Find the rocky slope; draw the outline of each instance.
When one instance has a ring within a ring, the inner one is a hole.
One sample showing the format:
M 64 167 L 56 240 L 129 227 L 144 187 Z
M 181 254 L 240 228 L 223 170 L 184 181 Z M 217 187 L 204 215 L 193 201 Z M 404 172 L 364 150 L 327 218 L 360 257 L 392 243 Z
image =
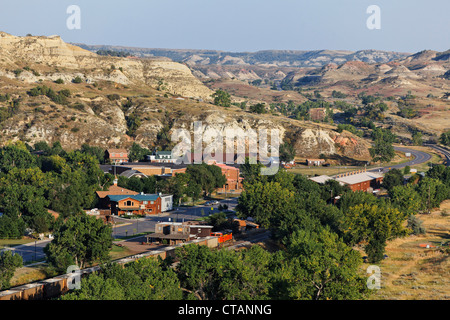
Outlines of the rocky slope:
M 87 83 L 92 83 L 102 80 L 127 85 L 149 86 L 156 89 L 162 82 L 167 92 L 182 96 L 209 99 L 212 92 L 197 80 L 186 66 L 169 60 L 153 59 L 133 59 L 109 57 L 103 57 L 75 46 L 65 43 L 59 36 L 45 37 L 17 37 L 1 32 L 0 37 L 0 66 L 3 70 L 1 75 L 10 78 L 17 78 L 30 83 L 42 80 L 49 80 L 53 81 L 59 78 L 70 82 L 74 77 L 79 76 Z M 28 72 L 21 72 L 18 77 L 13 71 L 27 66 L 31 64 L 36 64 L 36 70 L 39 75 Z
M 283 80 L 284 83 L 296 86 L 305 86 L 312 85 L 320 87 L 328 87 L 339 85 L 344 85 L 348 91 L 357 88 L 365 89 L 367 91 L 376 91 L 382 94 L 385 93 L 388 95 L 396 92 L 401 94 L 411 91 L 427 96 L 428 94 L 441 95 L 449 90 L 449 83 L 442 77 L 450 68 L 450 55 L 429 50 L 417 53 L 394 61 L 370 63 L 363 61 L 350 61 L 340 64 L 331 63 L 319 68 L 308 70 L 297 70 L 288 74 Z
M 99 45 L 76 44 L 76 45 L 93 52 L 100 50 L 125 51 L 140 57 L 166 57 L 179 62 L 184 62 L 190 65 L 259 65 L 285 67 L 320 67 L 330 63 L 335 63 L 339 64 L 349 61 L 362 61 L 370 63 L 383 63 L 408 56 L 410 54 L 405 53 L 376 50 L 363 50 L 355 52 L 342 50 L 313 50 L 309 51 L 293 50 L 266 50 L 254 52 L 230 52 L 214 50 L 162 49 Z
M 16 37 L 0 32 L 0 129 L 2 133 L 0 143 L 20 139 L 32 145 L 43 140 L 49 143 L 60 141 L 65 148 L 72 149 L 80 147 L 84 143 L 104 147 L 130 147 L 133 141 L 150 148 L 155 145 L 163 132 L 169 137 L 175 129 L 184 128 L 192 131 L 194 121 L 202 121 L 204 133 L 207 137 L 211 129 L 224 133 L 227 128 L 254 129 L 252 130 L 277 128 L 284 138 L 288 137 L 295 146 L 300 157 L 318 157 L 320 153 L 365 160 L 369 159 L 368 144 L 362 139 L 347 133 L 338 134 L 334 127 L 280 117 L 253 114 L 235 107 L 223 108 L 207 103 L 212 91 L 195 78 L 187 66 L 165 59 L 103 57 L 66 43 L 60 37 Z M 57 93 L 67 90 L 71 93 L 64 104 L 48 95 L 31 95 L 29 90 L 45 85 Z M 80 84 L 71 82 L 77 75 L 83 80 Z M 63 83 L 55 83 L 55 79 L 62 79 Z

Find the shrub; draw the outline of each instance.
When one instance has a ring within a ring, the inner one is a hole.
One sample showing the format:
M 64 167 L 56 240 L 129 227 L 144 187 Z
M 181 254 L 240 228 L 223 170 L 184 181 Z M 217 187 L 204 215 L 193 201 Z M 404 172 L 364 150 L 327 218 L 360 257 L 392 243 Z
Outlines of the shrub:
M 77 83 L 77 84 L 82 82 L 84 80 L 80 79 L 82 78 L 78 76 L 76 77 L 72 80 L 73 83 Z
M 66 89 L 62 89 L 64 90 L 59 91 L 59 95 L 60 94 L 66 97 L 70 97 L 71 95 L 71 94 L 70 90 Z
M 419 219 L 414 215 L 409 216 L 409 217 L 407 221 L 407 227 L 411 229 L 412 230 L 412 234 L 417 235 L 424 234 L 426 233 L 426 229 L 423 226 L 423 221 Z
M 111 101 L 119 100 L 120 99 L 120 95 L 116 94 L 111 94 L 107 95 L 107 98 Z

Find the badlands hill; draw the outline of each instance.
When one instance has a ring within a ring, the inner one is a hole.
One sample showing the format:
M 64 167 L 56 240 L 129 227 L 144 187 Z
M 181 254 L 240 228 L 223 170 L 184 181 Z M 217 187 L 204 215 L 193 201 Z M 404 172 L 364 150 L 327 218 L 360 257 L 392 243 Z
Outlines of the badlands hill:
M 76 44 L 82 48 L 94 52 L 101 50 L 122 51 L 138 57 L 164 57 L 188 65 L 199 79 L 224 79 L 253 80 L 261 79 L 276 80 L 283 80 L 289 73 L 302 68 L 311 69 L 321 67 L 330 63 L 340 64 L 350 61 L 362 61 L 368 63 L 385 63 L 408 56 L 408 53 L 373 50 L 348 51 L 342 50 L 313 50 L 309 51 L 293 50 L 266 50 L 254 52 L 232 52 L 213 50 L 141 48 L 120 46 Z
M 283 79 L 283 83 L 295 86 L 313 85 L 318 86 L 331 86 L 342 85 L 350 88 L 361 88 L 372 91 L 377 91 L 382 93 L 391 94 L 413 91 L 419 94 L 433 94 L 437 95 L 442 94 L 448 89 L 448 85 L 443 76 L 450 68 L 450 55 L 449 51 L 440 53 L 434 51 L 426 50 L 403 58 L 386 62 L 371 63 L 363 61 L 350 61 L 340 64 L 331 63 L 319 68 L 311 70 L 297 70 L 289 74 Z
M 194 121 L 202 121 L 205 136 L 210 128 L 222 132 L 231 127 L 245 129 L 276 128 L 280 130 L 284 140 L 289 140 L 295 147 L 299 156 L 308 157 L 317 157 L 321 154 L 329 154 L 344 159 L 369 160 L 370 156 L 368 150 L 369 145 L 366 141 L 347 132 L 338 133 L 333 126 L 268 115 L 257 115 L 236 107 L 224 108 L 210 104 L 212 91 L 196 78 L 187 66 L 164 58 L 146 58 L 101 56 L 65 42 L 59 36 L 45 37 L 18 37 L 0 32 L 0 116 L 1 144 L 20 139 L 32 145 L 43 140 L 49 143 L 60 141 L 63 147 L 70 149 L 79 148 L 83 143 L 103 147 L 130 147 L 133 141 L 150 148 L 169 136 L 174 129 L 185 128 L 192 131 Z

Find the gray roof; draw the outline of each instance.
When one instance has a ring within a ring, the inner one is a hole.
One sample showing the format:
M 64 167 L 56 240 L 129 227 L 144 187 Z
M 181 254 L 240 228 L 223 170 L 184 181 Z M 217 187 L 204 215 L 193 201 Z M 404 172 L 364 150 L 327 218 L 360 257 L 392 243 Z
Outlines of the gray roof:
M 383 175 L 378 173 L 372 172 L 362 172 L 364 173 L 355 174 L 351 174 L 347 176 L 340 177 L 340 178 L 336 177 L 335 180 L 347 184 L 354 184 L 369 181 L 383 177 Z
M 129 169 L 131 170 L 127 170 L 121 173 L 120 176 L 123 176 L 129 178 L 137 174 L 140 175 L 144 175 L 142 176 L 147 177 L 146 175 L 141 172 L 137 170 L 135 170 Z

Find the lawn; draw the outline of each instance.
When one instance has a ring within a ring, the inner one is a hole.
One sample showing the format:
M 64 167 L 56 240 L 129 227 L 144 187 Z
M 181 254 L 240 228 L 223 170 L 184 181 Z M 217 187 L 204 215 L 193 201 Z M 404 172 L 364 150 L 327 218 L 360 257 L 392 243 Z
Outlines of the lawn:
M 378 264 L 381 270 L 381 289 L 374 291 L 370 299 L 377 300 L 446 300 L 450 299 L 450 256 L 449 251 L 443 251 L 438 247 L 443 243 L 448 243 L 444 248 L 449 248 L 450 238 L 450 216 L 441 214 L 442 211 L 450 212 L 450 201 L 448 200 L 442 204 L 440 209 L 434 211 L 428 215 L 418 215 L 418 218 L 423 221 L 423 224 L 426 229 L 426 234 L 418 236 L 413 235 L 391 241 L 387 243 L 386 253 L 389 257 Z M 427 249 L 419 246 L 428 244 L 436 247 Z M 365 263 L 362 269 L 362 273 L 370 265 Z
M 35 239 L 25 238 L 21 238 L 23 239 L 0 239 L 0 249 L 7 247 L 12 247 L 29 243 L 35 241 Z

